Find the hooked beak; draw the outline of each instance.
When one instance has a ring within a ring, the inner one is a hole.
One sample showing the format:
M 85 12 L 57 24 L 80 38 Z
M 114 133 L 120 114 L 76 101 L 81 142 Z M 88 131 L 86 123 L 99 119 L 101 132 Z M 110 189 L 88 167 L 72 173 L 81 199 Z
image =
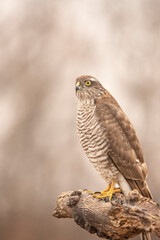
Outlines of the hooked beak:
M 76 86 L 75 88 L 76 92 L 82 88 L 82 86 L 81 86 L 79 81 L 78 83 L 77 81 Z

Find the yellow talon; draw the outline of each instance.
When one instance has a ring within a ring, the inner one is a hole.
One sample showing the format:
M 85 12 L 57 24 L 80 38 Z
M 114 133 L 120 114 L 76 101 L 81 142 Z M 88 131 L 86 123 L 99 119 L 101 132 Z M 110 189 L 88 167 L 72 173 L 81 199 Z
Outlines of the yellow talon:
M 112 181 L 106 189 L 100 193 L 95 193 L 94 192 L 93 197 L 99 198 L 98 199 L 102 198 L 109 197 L 109 202 L 111 200 L 114 193 L 117 192 L 121 192 L 121 190 L 122 189 L 118 188 L 113 187 L 115 186 L 115 182 L 113 179 Z

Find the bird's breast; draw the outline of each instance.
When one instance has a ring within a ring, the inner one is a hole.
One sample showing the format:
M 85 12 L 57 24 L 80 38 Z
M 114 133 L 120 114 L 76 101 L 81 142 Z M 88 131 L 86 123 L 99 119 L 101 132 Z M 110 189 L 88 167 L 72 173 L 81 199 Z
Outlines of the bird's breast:
M 105 181 L 110 182 L 112 178 L 116 178 L 118 174 L 118 171 L 108 156 L 109 148 L 109 141 L 107 137 L 107 133 L 105 128 L 100 124 L 99 120 L 96 116 L 95 112 L 96 106 L 94 105 L 79 105 L 78 111 L 77 114 L 77 125 L 78 135 L 82 146 L 87 156 L 92 163 L 96 169 L 105 180 Z
M 100 124 L 99 120 L 98 119 L 95 114 L 95 110 L 96 106 L 95 105 L 91 106 L 86 106 L 80 105 L 78 109 L 77 116 L 77 125 L 78 135 L 82 146 L 84 150 L 91 162 L 104 161 L 106 161 L 107 157 L 107 152 L 109 145 L 107 138 L 106 131 Z

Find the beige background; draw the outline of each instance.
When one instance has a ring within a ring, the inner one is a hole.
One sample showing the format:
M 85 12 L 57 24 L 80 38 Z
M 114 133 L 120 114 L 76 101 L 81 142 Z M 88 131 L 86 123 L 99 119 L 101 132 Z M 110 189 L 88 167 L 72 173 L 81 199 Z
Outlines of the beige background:
M 143 148 L 149 171 L 148 182 L 156 202 L 160 200 L 160 165 L 159 161 L 160 147 L 160 0 L 154 0 L 118 0 L 13 0 L 1 0 L 0 5 L 0 240 L 46 240 L 98 239 L 96 235 L 91 235 L 78 227 L 72 220 L 60 220 L 52 218 L 52 211 L 55 205 L 57 195 L 63 191 L 87 188 L 91 190 L 100 190 L 106 187 L 104 183 L 93 168 L 84 154 L 79 143 L 76 132 L 76 112 L 77 100 L 75 94 L 74 85 L 75 78 L 82 74 L 90 74 L 98 78 L 101 82 L 113 95 L 118 101 L 135 127 Z

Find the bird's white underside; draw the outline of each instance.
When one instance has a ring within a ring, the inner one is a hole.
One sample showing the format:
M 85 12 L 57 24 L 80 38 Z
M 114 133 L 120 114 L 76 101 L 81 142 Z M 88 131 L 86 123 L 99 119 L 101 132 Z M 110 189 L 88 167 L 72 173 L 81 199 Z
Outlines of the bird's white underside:
M 125 196 L 128 195 L 128 194 L 131 190 L 131 188 L 126 180 L 121 173 L 119 173 L 118 178 L 118 184 L 122 190 Z

